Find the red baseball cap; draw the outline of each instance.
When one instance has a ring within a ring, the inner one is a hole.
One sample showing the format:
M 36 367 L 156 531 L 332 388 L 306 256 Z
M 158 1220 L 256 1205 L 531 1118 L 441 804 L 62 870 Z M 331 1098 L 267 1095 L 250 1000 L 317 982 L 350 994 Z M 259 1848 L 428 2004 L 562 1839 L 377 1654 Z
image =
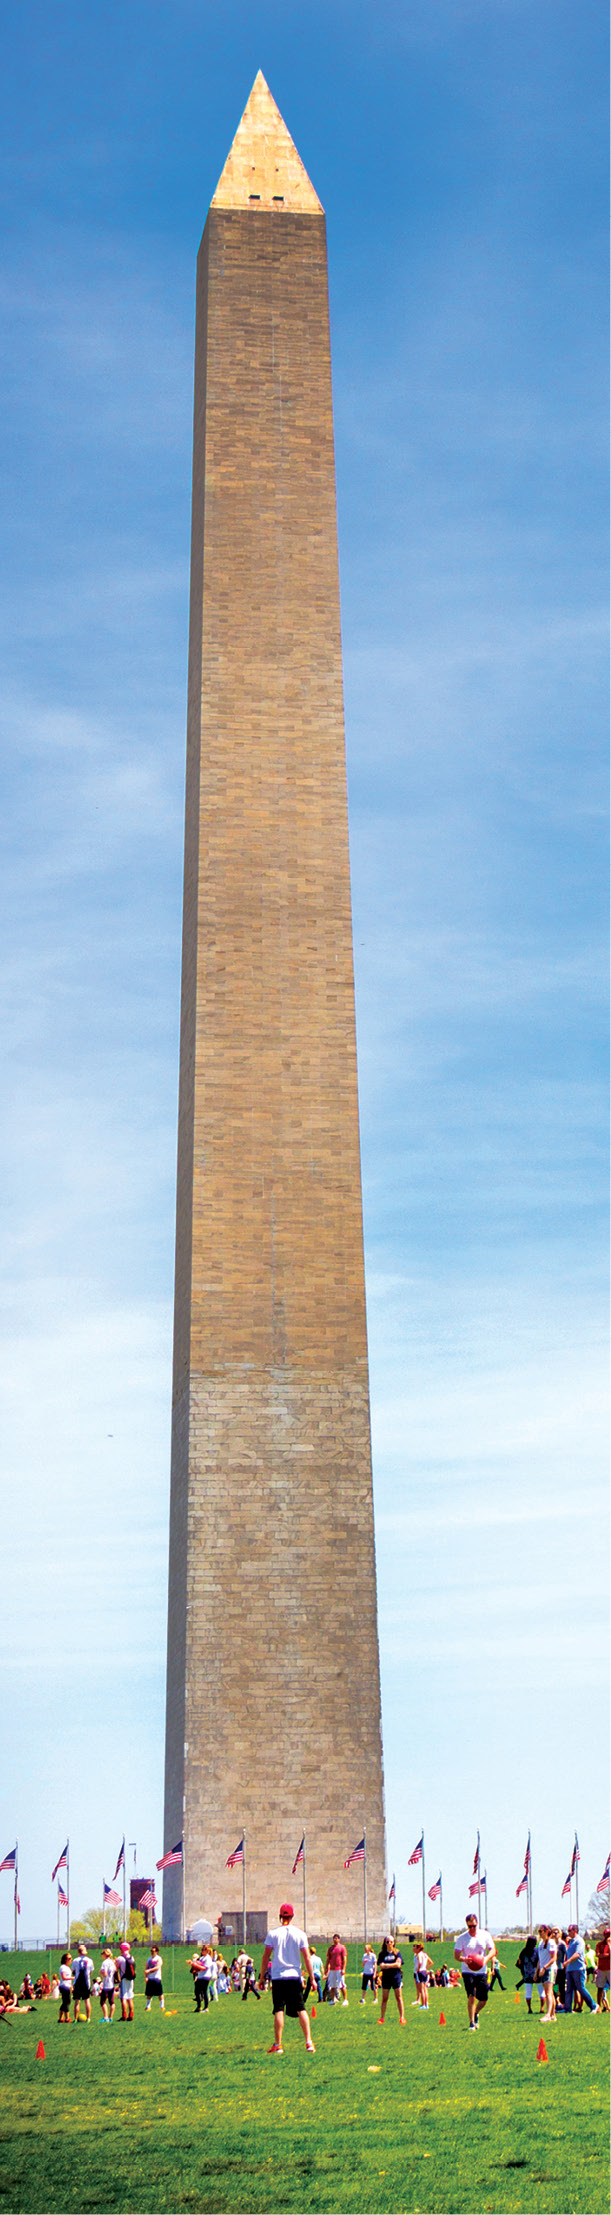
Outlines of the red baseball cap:
M 292 1919 L 294 1914 L 294 1909 L 291 1903 L 284 1903 L 279 1910 L 280 1918 Z

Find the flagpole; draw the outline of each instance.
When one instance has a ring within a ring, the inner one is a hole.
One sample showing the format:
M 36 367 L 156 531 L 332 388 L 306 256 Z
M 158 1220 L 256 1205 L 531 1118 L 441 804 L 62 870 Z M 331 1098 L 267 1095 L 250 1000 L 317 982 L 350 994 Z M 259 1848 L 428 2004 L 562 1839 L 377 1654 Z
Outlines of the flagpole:
M 477 1871 L 478 1893 L 478 1924 L 481 1924 L 481 1862 L 480 1839 L 480 1833 L 478 1828 L 477 1839 Z
M 303 1880 L 303 1927 L 307 1935 L 307 1916 L 306 1893 L 306 1833 L 304 1828 L 303 1839 L 303 1862 L 302 1866 Z
M 532 1898 L 532 1866 L 531 1843 L 531 1835 L 529 1830 L 528 1839 L 528 1876 L 527 1905 L 529 1920 L 529 1933 L 532 1933 L 533 1921 Z
M 122 1928 L 123 1942 L 126 1938 L 126 1864 L 125 1841 L 125 1834 L 123 1840 L 122 1852 L 123 1858 L 123 1905 Z
M 15 1857 L 14 1898 L 14 1950 L 17 1954 L 18 1946 L 18 1860 L 17 1844 L 16 1842 Z
M 422 1845 L 422 1906 L 423 1928 L 423 1947 L 426 1947 L 426 1903 L 425 1880 L 425 1860 L 424 1837 L 424 1831 L 422 1827 L 421 1833 Z
M 69 1857 L 69 1838 L 66 1844 L 66 1877 L 67 1911 L 66 1909 L 67 1923 L 67 1928 L 66 1945 L 69 1949 L 70 1941 L 70 1880 Z
M 364 1926 L 364 1944 L 367 1945 L 367 1857 L 366 1834 L 366 1825 L 363 1829 L 364 1850 L 363 1863 L 363 1904 Z
M 396 1875 L 393 1871 L 393 1888 L 392 1892 L 393 1904 L 393 1920 L 392 1927 L 393 1943 L 396 1938 Z
M 185 1943 L 186 1928 L 185 1859 L 184 1824 L 183 1824 L 182 1847 L 181 1880 L 181 1943 Z
M 60 1913 L 59 1890 L 59 1880 L 57 1880 L 57 1946 L 59 1950 L 60 1938 Z
M 103 1901 L 102 1924 L 102 1936 L 105 1941 L 106 1935 L 105 1920 L 106 1912 L 105 1889 L 105 1881 L 103 1878 Z
M 440 1875 L 440 1886 L 439 1903 L 440 1925 L 440 1940 L 443 1944 L 443 1904 L 442 1881 L 441 1872 Z
M 577 1834 L 575 1831 L 575 1844 L 574 1848 L 575 1870 L 575 1919 L 579 1930 L 579 1897 L 578 1874 L 579 1854 Z
M 242 1845 L 243 1849 L 242 1858 L 242 1892 L 243 1896 L 242 1905 L 242 1944 L 244 1952 L 246 1948 L 246 1861 L 245 1838 L 245 1833 L 243 1830 L 242 1839 Z

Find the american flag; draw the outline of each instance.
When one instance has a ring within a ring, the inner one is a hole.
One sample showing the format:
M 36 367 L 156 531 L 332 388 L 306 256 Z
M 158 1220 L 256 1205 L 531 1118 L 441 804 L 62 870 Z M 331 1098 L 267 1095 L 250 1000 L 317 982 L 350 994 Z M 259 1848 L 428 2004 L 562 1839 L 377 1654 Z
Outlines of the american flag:
M 571 1876 L 576 1876 L 577 1865 L 580 1859 L 580 1853 L 578 1843 L 577 1835 L 575 1832 L 575 1840 L 572 1857 L 571 1868 Z
M 170 1866 L 183 1864 L 183 1842 L 181 1838 L 173 1849 L 170 1849 L 156 1864 L 157 1870 L 162 1870 Z
M 298 1866 L 304 1862 L 305 1856 L 305 1833 L 304 1831 L 292 1869 L 292 1876 L 296 1873 Z
M 67 1842 L 52 1872 L 51 1882 L 54 1882 L 59 1870 L 68 1866 L 68 1842 Z
M 431 1900 L 435 1900 L 440 1897 L 441 1893 L 442 1883 L 441 1872 L 438 1879 L 429 1890 L 428 1895 Z
M 418 1844 L 410 1856 L 408 1862 L 408 1866 L 417 1865 L 423 1858 L 424 1844 L 423 1833 Z
M 344 1869 L 348 1869 L 353 1863 L 365 1860 L 366 1851 L 365 1834 L 344 1862 Z
M 475 1876 L 478 1872 L 480 1864 L 480 1835 L 478 1830 L 477 1837 L 477 1842 L 473 1865 L 473 1873 Z
M 602 1892 L 609 1889 L 610 1877 L 611 1855 L 609 1855 L 603 1875 L 597 1886 L 597 1891 Z
M 15 1870 L 17 1866 L 17 1845 L 0 1863 L 0 1870 Z
M 115 1881 L 120 1869 L 125 1866 L 125 1839 L 123 1839 L 115 1870 L 112 1881 Z
M 524 1872 L 523 1877 L 516 1889 L 516 1899 L 523 1892 L 527 1891 L 531 1857 L 531 1848 L 530 1831 L 528 1837 L 524 1863 Z
M 121 1903 L 121 1898 L 119 1894 L 112 1889 L 112 1887 L 104 1882 L 104 1901 L 105 1905 L 114 1906 L 119 1906 Z
M 68 1898 L 61 1885 L 58 1882 L 58 1905 L 63 1908 L 68 1908 Z
M 571 1890 L 572 1876 L 573 1872 L 572 1867 L 562 1889 L 561 1896 L 563 1898 L 568 1895 L 570 1895 Z
M 138 1904 L 139 1911 L 152 1910 L 156 1909 L 157 1903 L 154 1888 L 150 1887 L 140 1896 Z
M 471 1884 L 468 1889 L 469 1891 L 469 1897 L 473 1897 L 477 1896 L 483 1887 L 482 1886 L 481 1879 Z
M 393 1876 L 393 1882 L 388 1896 L 389 1904 L 391 1901 L 395 1902 L 396 1890 L 396 1886 L 395 1879 Z
M 235 1851 L 229 1855 L 225 1865 L 227 1869 L 232 1869 L 237 1865 L 244 1862 L 244 1833 Z

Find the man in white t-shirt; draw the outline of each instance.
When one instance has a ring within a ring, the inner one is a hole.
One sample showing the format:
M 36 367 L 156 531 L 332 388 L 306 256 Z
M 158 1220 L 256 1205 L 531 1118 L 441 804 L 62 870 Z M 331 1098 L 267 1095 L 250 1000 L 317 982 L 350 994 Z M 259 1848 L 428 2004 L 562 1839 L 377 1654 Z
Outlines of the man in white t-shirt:
M 487 1977 L 487 1965 L 495 1951 L 493 1941 L 487 1930 L 479 1926 L 476 1915 L 469 1913 L 466 1917 L 466 1928 L 459 1936 L 454 1948 L 455 1958 L 459 1961 L 468 2004 L 469 2030 L 477 2030 L 479 2026 L 479 2015 L 488 2001 L 489 1991 Z
M 312 2054 L 315 2050 L 311 2036 L 310 2021 L 305 2007 L 301 1966 L 303 1960 L 310 1982 L 314 1985 L 313 1964 L 306 1933 L 296 1927 L 291 1929 L 294 1912 L 292 1904 L 284 1903 L 279 1910 L 279 1926 L 267 1932 L 261 1966 L 259 1981 L 262 1990 L 271 1964 L 272 1996 L 274 2015 L 274 2043 L 268 2051 L 273 2054 L 281 2054 L 285 2015 L 298 2020 L 303 2033 L 307 2052 Z

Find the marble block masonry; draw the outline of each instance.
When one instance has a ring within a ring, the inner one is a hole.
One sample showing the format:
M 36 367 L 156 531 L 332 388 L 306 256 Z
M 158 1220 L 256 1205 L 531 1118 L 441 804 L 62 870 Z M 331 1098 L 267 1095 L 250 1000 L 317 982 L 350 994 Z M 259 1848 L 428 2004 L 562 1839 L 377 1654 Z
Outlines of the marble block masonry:
M 287 1894 L 302 1913 L 301 1871 L 290 1873 L 305 1828 L 308 1922 L 312 1933 L 363 1931 L 362 1867 L 342 1864 L 367 1827 L 368 1928 L 382 1933 L 387 1919 L 380 1703 L 325 220 L 321 206 L 263 77 L 258 75 L 210 207 L 198 257 L 177 1209 L 166 1748 L 165 1851 L 184 1837 L 184 1922 L 241 1911 L 242 1873 L 226 1871 L 227 1857 L 246 1833 L 247 1905 L 274 1917 Z M 181 1869 L 164 1873 L 164 1935 L 179 1937 L 183 1910 Z

